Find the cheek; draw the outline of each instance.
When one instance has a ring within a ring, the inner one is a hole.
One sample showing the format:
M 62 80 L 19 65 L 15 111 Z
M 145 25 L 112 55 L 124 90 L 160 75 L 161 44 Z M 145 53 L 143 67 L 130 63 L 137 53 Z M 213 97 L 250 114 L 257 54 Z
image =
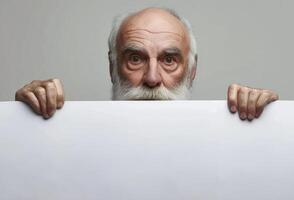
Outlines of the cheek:
M 162 72 L 162 76 L 164 85 L 168 88 L 170 88 L 174 87 L 182 81 L 184 77 L 186 70 L 185 65 L 184 65 L 180 67 L 175 71 L 170 73 L 164 72 Z
M 140 85 L 142 81 L 144 74 L 144 70 L 142 69 L 136 70 L 132 71 L 134 70 L 129 70 L 126 65 L 122 65 L 122 66 L 120 70 L 120 74 L 123 79 L 124 80 L 128 81 L 131 85 L 135 87 Z

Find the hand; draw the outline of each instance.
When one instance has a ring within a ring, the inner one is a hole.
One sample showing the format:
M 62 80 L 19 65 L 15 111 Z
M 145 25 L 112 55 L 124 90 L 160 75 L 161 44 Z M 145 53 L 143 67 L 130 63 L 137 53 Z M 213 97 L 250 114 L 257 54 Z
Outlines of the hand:
M 231 84 L 228 89 L 228 94 L 227 96 L 228 100 L 228 104 L 229 110 L 233 113 L 234 113 L 238 111 L 240 119 L 244 120 L 247 119 L 250 121 L 254 119 L 254 118 L 258 118 L 262 113 L 264 109 L 265 106 L 270 103 L 279 99 L 278 95 L 272 91 L 271 90 L 261 89 L 252 88 L 235 84 Z
M 39 80 L 35 80 L 25 86 L 17 91 L 15 95 L 15 100 L 24 102 L 30 106 L 38 115 L 42 115 L 45 119 L 50 118 L 55 113 L 56 109 L 59 109 L 63 107 L 64 103 L 64 94 L 62 85 L 60 80 L 58 79 L 48 79 L 50 80 L 45 80 L 43 81 Z

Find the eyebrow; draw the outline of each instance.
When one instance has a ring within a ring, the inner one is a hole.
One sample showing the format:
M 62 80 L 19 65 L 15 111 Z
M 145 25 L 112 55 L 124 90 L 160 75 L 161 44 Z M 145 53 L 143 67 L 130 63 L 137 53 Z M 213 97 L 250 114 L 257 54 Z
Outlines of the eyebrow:
M 149 54 L 148 53 L 144 48 L 133 44 L 131 44 L 124 46 L 122 49 L 122 54 L 125 54 L 131 52 L 136 52 L 145 54 Z
M 129 53 L 130 53 L 134 52 L 143 54 L 148 55 L 148 54 L 147 50 L 142 47 L 141 47 L 137 45 L 132 44 L 128 44 L 122 48 L 122 55 Z M 166 55 L 172 55 L 177 56 L 181 59 L 183 59 L 183 55 L 181 50 L 179 48 L 175 47 L 168 47 L 170 48 L 163 49 L 159 54 L 159 56 Z
M 177 56 L 181 59 L 179 60 L 183 60 L 183 54 L 181 50 L 179 48 L 175 47 L 170 47 L 172 48 L 163 49 L 160 53 L 159 55 L 161 56 L 166 55 L 170 55 Z
M 178 55 L 182 56 L 182 52 L 179 48 L 175 47 L 170 47 L 172 48 L 163 49 L 160 54 L 169 54 Z

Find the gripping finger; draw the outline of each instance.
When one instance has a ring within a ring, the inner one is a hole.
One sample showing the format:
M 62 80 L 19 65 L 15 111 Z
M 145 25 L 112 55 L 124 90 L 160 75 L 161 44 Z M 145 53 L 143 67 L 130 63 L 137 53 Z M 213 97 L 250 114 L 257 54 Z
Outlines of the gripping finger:
M 41 112 L 44 118 L 49 118 L 49 114 L 48 116 L 47 111 L 46 105 L 47 103 L 46 94 L 46 90 L 42 87 L 38 86 L 35 90 L 34 93 L 36 96 L 39 102 Z
M 238 106 L 237 101 L 237 97 L 239 86 L 237 84 L 233 84 L 229 86 L 228 91 L 227 98 L 229 110 L 233 113 L 235 113 L 237 110 L 237 106 Z
M 270 103 L 279 99 L 279 97 L 276 93 L 272 92 L 271 91 L 271 95 L 268 103 Z
M 247 117 L 249 120 L 253 120 L 255 118 L 256 112 L 256 107 L 257 101 L 259 97 L 260 93 L 256 90 L 254 89 L 249 92 L 248 103 L 247 109 L 248 113 Z
M 34 94 L 33 92 L 29 91 L 25 92 L 23 94 L 19 95 L 17 100 L 22 101 L 28 104 L 34 111 L 36 113 L 40 115 L 41 113 L 39 102 L 37 98 Z
M 46 106 L 47 110 L 47 113 L 49 116 L 50 117 L 55 113 L 57 105 L 57 93 L 55 85 L 53 82 L 46 82 L 44 85 L 46 89 L 46 94 L 47 102 Z
M 64 92 L 62 84 L 60 80 L 58 79 L 52 79 L 52 80 L 55 85 L 57 93 L 57 108 L 59 109 L 63 107 L 64 103 Z
M 247 106 L 249 93 L 249 89 L 245 87 L 243 87 L 239 89 L 238 94 L 238 108 L 240 120 L 241 119 L 243 120 L 247 118 Z
M 263 111 L 265 106 L 269 103 L 271 102 L 271 94 L 267 92 L 263 92 L 258 99 L 256 106 L 256 116 L 257 118 L 261 115 Z

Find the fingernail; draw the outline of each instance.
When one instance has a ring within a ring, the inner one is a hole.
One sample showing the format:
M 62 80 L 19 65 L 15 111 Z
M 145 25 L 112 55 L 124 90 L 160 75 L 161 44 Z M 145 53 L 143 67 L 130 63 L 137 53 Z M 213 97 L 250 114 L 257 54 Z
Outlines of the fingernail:
M 53 115 L 55 111 L 53 110 L 47 114 L 49 115 L 47 116 L 52 116 Z
M 254 117 L 252 114 L 248 114 L 248 119 L 252 120 Z
M 231 106 L 231 110 L 232 112 L 236 112 L 237 111 L 236 106 Z
M 240 116 L 241 119 L 245 119 L 246 118 L 246 114 L 245 113 L 241 113 Z

